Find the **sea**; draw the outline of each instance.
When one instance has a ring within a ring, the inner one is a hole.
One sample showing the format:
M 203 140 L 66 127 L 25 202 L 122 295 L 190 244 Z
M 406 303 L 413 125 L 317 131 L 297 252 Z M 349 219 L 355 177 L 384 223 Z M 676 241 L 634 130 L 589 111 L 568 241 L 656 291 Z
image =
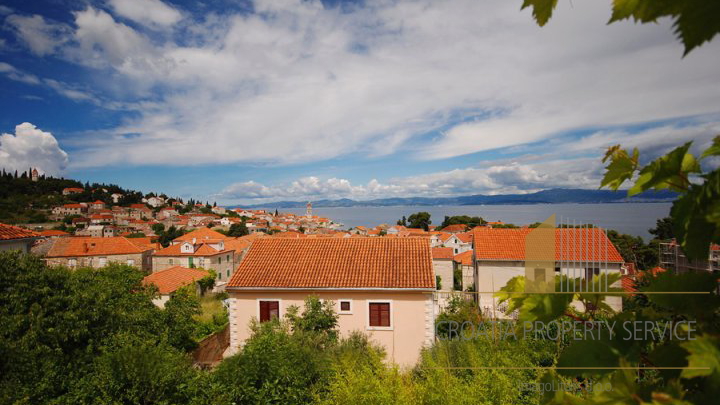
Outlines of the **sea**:
M 373 227 L 380 224 L 394 224 L 403 216 L 407 217 L 416 212 L 425 211 L 430 213 L 432 224 L 440 225 L 445 217 L 458 215 L 479 216 L 488 221 L 499 221 L 521 225 L 543 221 L 555 213 L 557 223 L 562 219 L 566 223 L 589 223 L 603 228 L 610 229 L 623 233 L 641 237 L 648 241 L 651 237 L 648 230 L 655 227 L 656 221 L 669 215 L 672 203 L 604 203 L 602 204 L 543 204 L 521 205 L 474 205 L 452 206 L 394 206 L 372 207 L 321 207 L 313 208 L 313 214 L 324 217 L 343 224 L 345 229 L 360 226 Z M 278 211 L 305 214 L 305 208 L 285 208 Z

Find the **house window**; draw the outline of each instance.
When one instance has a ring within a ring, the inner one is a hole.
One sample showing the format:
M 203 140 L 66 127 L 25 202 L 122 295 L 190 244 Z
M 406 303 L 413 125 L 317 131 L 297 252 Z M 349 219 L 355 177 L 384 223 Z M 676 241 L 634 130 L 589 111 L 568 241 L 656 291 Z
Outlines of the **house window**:
M 135 263 L 134 259 L 127 259 L 127 265 L 132 266 L 136 265 L 135 264 Z
M 168 260 L 168 264 L 172 265 L 173 263 L 173 259 L 171 258 L 169 259 Z
M 222 262 L 222 257 L 220 256 L 218 256 L 218 264 L 221 264 Z
M 227 255 L 226 257 L 226 261 L 228 261 L 229 263 L 230 259 L 230 255 Z
M 378 327 L 387 328 L 391 327 L 390 302 L 369 302 L 369 327 Z
M 341 314 L 352 314 L 352 305 L 351 300 L 347 299 L 343 299 L 339 300 L 339 302 L 340 307 L 339 312 Z
M 279 301 L 272 300 L 260 300 L 259 303 L 259 310 L 260 314 L 259 318 L 260 322 L 265 322 L 270 320 L 274 317 L 279 319 Z
M 589 268 L 585 269 L 585 276 L 586 280 L 591 280 L 595 275 L 599 275 L 600 271 L 600 269 L 598 268 Z
M 230 275 L 230 271 L 229 268 L 226 272 L 226 275 L 229 279 Z
M 537 282 L 547 282 L 546 278 L 545 269 L 543 268 L 535 268 L 534 271 L 534 281 Z

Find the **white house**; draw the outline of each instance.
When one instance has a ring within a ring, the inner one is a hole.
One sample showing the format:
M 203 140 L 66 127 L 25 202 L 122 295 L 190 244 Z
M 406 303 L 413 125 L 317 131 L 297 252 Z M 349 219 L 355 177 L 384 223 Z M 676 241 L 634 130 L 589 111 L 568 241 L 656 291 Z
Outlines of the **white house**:
M 580 289 L 586 281 L 597 275 L 609 273 L 619 273 L 624 262 L 623 258 L 602 230 L 598 228 L 573 228 L 553 229 L 548 240 L 549 251 L 545 252 L 548 257 L 554 257 L 555 261 L 550 263 L 554 268 L 546 268 L 541 264 L 526 261 L 526 243 L 531 233 L 537 229 L 524 228 L 514 229 L 478 227 L 473 230 L 475 265 L 475 285 L 479 295 L 479 304 L 483 312 L 500 315 L 496 310 L 498 303 L 493 294 L 505 286 L 510 279 L 517 276 L 527 276 L 529 270 L 536 279 L 549 280 L 548 275 L 565 275 L 574 280 L 571 288 Z M 621 297 L 608 297 L 606 303 L 617 310 L 621 309 Z

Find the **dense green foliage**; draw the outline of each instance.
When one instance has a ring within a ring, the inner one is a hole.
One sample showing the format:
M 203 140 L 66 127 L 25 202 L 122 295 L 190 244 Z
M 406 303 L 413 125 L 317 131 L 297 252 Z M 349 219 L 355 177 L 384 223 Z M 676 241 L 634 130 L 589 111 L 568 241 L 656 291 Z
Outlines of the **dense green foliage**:
M 114 184 L 84 183 L 69 179 L 40 176 L 37 182 L 32 181 L 28 172 L 22 173 L 8 173 L 3 170 L 0 176 L 0 222 L 9 223 L 33 223 L 46 222 L 49 214 L 49 209 L 55 206 L 67 203 L 101 201 L 108 205 L 113 203 L 111 195 L 116 192 L 124 195 L 119 201 L 119 205 L 127 205 L 133 203 L 140 203 L 144 195 L 138 191 L 126 190 Z M 83 192 L 64 196 L 61 190 L 71 188 L 83 188 Z
M 409 228 L 422 229 L 428 231 L 430 223 L 432 223 L 431 218 L 431 214 L 423 211 L 424 212 L 418 212 L 410 215 L 407 219 L 407 227 Z
M 444 220 L 440 226 L 440 229 L 444 228 L 450 225 L 462 224 L 466 225 L 470 228 L 477 227 L 475 226 L 483 225 L 487 223 L 483 218 L 479 217 L 473 217 L 465 215 L 459 216 L 445 216 Z
M 642 23 L 650 23 L 664 17 L 672 19 L 675 33 L 685 47 L 685 56 L 696 47 L 713 38 L 720 30 L 720 2 L 712 0 L 671 0 L 667 1 L 655 0 L 613 0 L 612 15 L 608 24 L 627 19 Z M 540 26 L 545 25 L 551 17 L 553 10 L 557 4 L 557 0 L 524 0 L 521 8 L 532 7 L 534 17 Z
M 185 297 L 179 300 L 172 298 L 167 304 L 169 310 L 161 310 L 152 303 L 153 289 L 141 285 L 143 274 L 134 267 L 113 264 L 101 269 L 70 269 L 48 267 L 37 257 L 16 252 L 0 252 L 0 400 L 4 403 L 73 403 L 103 403 L 102 398 L 127 403 L 144 403 L 137 398 L 157 399 L 157 403 L 171 403 L 182 391 L 182 383 L 191 372 L 184 351 L 192 345 L 192 316 L 196 310 L 191 298 Z M 167 376 L 152 375 L 152 371 L 166 370 Z
M 227 236 L 235 237 L 239 237 L 248 235 L 249 231 L 244 221 L 240 223 L 236 223 L 231 225 L 226 233 Z
M 166 229 L 162 223 L 152 225 L 152 228 L 155 234 L 159 236 L 158 241 L 163 247 L 168 247 L 173 240 L 187 233 L 182 229 L 178 229 L 173 225 Z

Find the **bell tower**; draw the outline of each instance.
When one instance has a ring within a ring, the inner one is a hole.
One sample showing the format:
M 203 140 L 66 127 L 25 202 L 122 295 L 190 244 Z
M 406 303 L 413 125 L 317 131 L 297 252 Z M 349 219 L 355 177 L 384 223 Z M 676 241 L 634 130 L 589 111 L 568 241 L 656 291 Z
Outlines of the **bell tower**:
M 309 201 L 306 205 L 306 216 L 307 218 L 311 218 L 312 216 L 312 203 L 310 202 Z

